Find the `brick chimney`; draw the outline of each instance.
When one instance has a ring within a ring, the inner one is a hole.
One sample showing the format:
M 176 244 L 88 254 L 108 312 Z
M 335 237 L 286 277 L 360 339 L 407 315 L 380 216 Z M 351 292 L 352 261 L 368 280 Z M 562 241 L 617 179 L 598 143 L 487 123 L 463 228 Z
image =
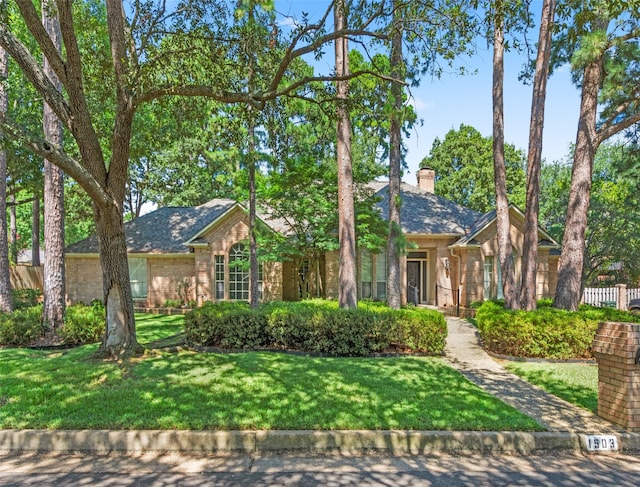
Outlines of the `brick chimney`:
M 418 187 L 422 190 L 430 193 L 434 193 L 435 181 L 435 171 L 428 167 L 424 167 L 419 169 L 417 173 L 417 177 Z

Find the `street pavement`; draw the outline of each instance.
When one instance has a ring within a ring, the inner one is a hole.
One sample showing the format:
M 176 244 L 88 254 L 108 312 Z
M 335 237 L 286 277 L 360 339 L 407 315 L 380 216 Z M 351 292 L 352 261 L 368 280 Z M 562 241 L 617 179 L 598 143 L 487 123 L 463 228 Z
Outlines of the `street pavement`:
M 640 477 L 640 458 L 624 455 L 592 456 L 565 454 L 518 456 L 500 455 L 446 455 L 391 457 L 386 455 L 366 456 L 296 456 L 286 455 L 253 457 L 244 455 L 239 456 L 155 454 L 125 455 L 119 454 L 97 455 L 75 454 L 31 454 L 0 455 L 0 486 L 44 486 L 53 485 L 61 487 L 80 486 L 103 487 L 186 486 L 266 486 L 448 486 L 604 486 L 637 487 Z

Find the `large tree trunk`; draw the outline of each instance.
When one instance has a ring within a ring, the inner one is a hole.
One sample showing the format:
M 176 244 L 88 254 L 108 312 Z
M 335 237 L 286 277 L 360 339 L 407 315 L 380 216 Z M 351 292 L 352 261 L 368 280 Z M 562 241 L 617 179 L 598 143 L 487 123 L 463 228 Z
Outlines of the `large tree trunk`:
M 32 225 L 31 248 L 32 246 L 31 255 L 31 261 L 33 266 L 41 266 L 40 257 L 40 195 L 34 193 L 32 207 Z
M 494 23 L 493 68 L 493 141 L 494 179 L 496 194 L 496 210 L 499 265 L 501 269 L 503 293 L 506 309 L 515 309 L 517 306 L 515 276 L 510 229 L 509 204 L 507 194 L 504 143 L 504 98 L 503 94 L 504 72 L 504 16 L 501 2 L 497 2 Z
M 17 216 L 16 212 L 17 204 L 16 198 L 14 193 L 11 193 L 7 200 L 9 204 L 9 246 L 10 260 L 16 265 L 18 261 L 18 241 L 17 220 Z
M 65 293 L 64 224 L 64 178 L 63 171 L 45 159 L 44 164 L 44 238 L 45 244 L 44 281 L 44 300 L 43 319 L 45 324 L 53 330 L 61 328 L 64 324 L 65 304 Z M 61 37 L 60 28 L 53 0 L 42 0 L 42 7 L 43 24 L 57 51 L 61 52 Z M 52 109 L 45 102 L 43 114 L 43 126 L 45 138 L 54 145 L 61 147 L 63 142 L 63 129 L 62 124 Z M 45 73 L 57 88 L 61 90 L 61 84 L 46 58 L 43 65 Z
M 257 253 L 256 222 L 256 181 L 255 138 L 255 123 L 252 110 L 248 110 L 251 118 L 249 130 L 249 148 L 248 152 L 249 174 L 249 257 L 250 264 L 249 281 L 249 286 L 250 308 L 257 308 L 259 304 L 258 289 L 259 265 Z
M 523 252 L 523 270 L 520 294 L 521 309 L 530 310 L 536 309 L 538 238 L 538 223 L 541 163 L 542 156 L 544 113 L 551 46 L 551 31 L 555 8 L 555 0 L 544 0 L 541 20 L 533 90 L 528 153 L 526 207 Z
M 355 214 L 353 188 L 353 178 L 351 152 L 351 128 L 348 105 L 348 80 L 338 80 L 336 84 L 337 110 L 337 153 L 338 175 L 339 247 L 339 307 L 344 308 L 357 308 L 357 300 Z M 335 40 L 336 73 L 338 77 L 347 76 L 349 72 L 348 57 L 348 44 L 346 36 L 342 36 Z M 337 32 L 346 28 L 346 7 L 345 0 L 338 0 L 334 6 L 335 28 Z
M 401 308 L 400 255 L 403 249 L 399 248 L 399 241 L 401 232 L 400 199 L 401 169 L 401 118 L 403 99 L 403 83 L 402 32 L 398 2 L 394 2 L 394 30 L 391 51 L 391 65 L 393 81 L 391 87 L 391 92 L 393 100 L 393 108 L 390 115 L 390 143 L 389 166 L 389 230 L 387 250 L 387 302 L 389 307 L 396 309 Z
M 6 216 L 7 204 L 7 156 L 6 151 L 0 148 L 0 311 L 10 312 L 13 308 L 11 291 L 9 253 L 7 220 Z M 0 82 L 0 117 L 8 112 L 8 96 L 5 83 Z M 4 49 L 0 48 L 0 79 L 7 79 L 8 75 L 8 56 Z M 0 21 L 6 21 L 6 0 L 0 0 Z
M 100 257 L 103 279 L 104 302 L 107 315 L 105 335 L 100 350 L 112 357 L 118 357 L 138 352 L 140 348 L 136 338 L 134 312 L 130 283 L 122 210 L 115 204 L 100 206 L 95 206 L 96 229 L 100 247 Z
M 582 284 L 582 275 L 585 247 L 585 237 L 592 179 L 593 164 L 596 151 L 600 143 L 596 130 L 598 96 L 602 72 L 602 58 L 585 66 L 583 76 L 580 112 L 572 172 L 571 184 L 561 254 L 558 271 L 558 282 L 554 299 L 554 307 L 573 311 L 577 310 L 581 298 Z

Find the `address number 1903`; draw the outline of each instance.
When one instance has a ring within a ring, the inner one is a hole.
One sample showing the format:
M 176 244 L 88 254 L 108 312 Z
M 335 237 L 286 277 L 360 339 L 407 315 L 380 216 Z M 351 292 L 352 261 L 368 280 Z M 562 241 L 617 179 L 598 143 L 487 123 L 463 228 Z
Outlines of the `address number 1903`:
M 586 435 L 584 439 L 586 448 L 588 452 L 609 451 L 618 451 L 618 446 L 617 437 L 613 435 Z

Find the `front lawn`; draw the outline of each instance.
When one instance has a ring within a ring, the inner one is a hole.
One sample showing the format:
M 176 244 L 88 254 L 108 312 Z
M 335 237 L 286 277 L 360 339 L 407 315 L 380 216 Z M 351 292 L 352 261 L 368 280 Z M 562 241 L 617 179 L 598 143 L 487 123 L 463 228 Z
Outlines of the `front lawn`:
M 509 370 L 535 385 L 571 403 L 592 411 L 597 415 L 598 397 L 598 367 L 594 365 L 579 363 L 542 363 L 510 362 L 504 366 Z
M 0 428 L 94 429 L 105 428 L 132 429 L 409 429 L 434 430 L 541 430 L 537 423 L 472 384 L 438 358 L 411 357 L 391 358 L 324 358 L 263 352 L 216 354 L 151 349 L 143 356 L 119 364 L 93 358 L 98 345 L 89 345 L 64 351 L 47 351 L 24 349 L 0 349 Z M 182 329 L 182 316 L 141 316 L 137 317 L 139 341 L 144 344 L 172 343 L 171 337 Z

